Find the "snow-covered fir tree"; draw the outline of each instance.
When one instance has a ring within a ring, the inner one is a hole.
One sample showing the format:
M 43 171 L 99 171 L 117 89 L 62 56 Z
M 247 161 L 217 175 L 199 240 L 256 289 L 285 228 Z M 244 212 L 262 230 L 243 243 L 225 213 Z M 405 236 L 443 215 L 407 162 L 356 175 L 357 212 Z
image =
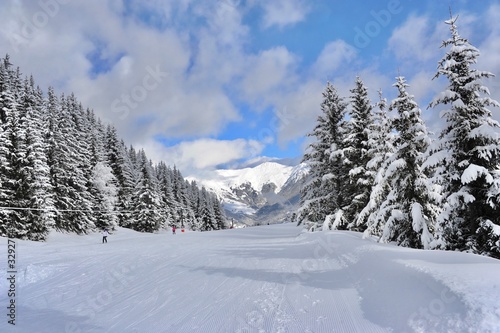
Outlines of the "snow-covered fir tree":
M 26 162 L 25 170 L 27 174 L 26 191 L 28 201 L 25 212 L 28 224 L 26 228 L 27 232 L 26 238 L 32 240 L 45 240 L 50 228 L 54 226 L 54 213 L 53 188 L 50 182 L 50 172 L 47 160 L 47 145 L 44 137 L 44 133 L 47 124 L 46 113 L 46 106 L 43 99 L 43 94 L 39 88 L 35 89 L 32 77 L 29 82 L 25 81 L 24 93 L 22 98 L 20 107 L 24 110 L 24 121 L 25 135 L 24 139 L 26 148 L 25 162 Z
M 143 232 L 153 232 L 159 230 L 162 221 L 162 217 L 160 213 L 161 207 L 161 202 L 158 189 L 157 179 L 150 161 L 148 160 L 144 150 L 140 150 L 138 154 L 137 159 L 139 170 L 139 176 L 135 187 L 133 200 L 132 204 L 133 210 L 131 217 L 130 227 L 135 230 Z
M 372 235 L 381 235 L 385 220 L 378 212 L 381 205 L 389 193 L 390 187 L 385 178 L 385 171 L 388 159 L 394 151 L 394 144 L 393 146 L 394 136 L 391 132 L 392 124 L 387 114 L 387 100 L 381 96 L 383 92 L 379 91 L 379 101 L 373 111 L 373 123 L 369 126 L 368 143 L 369 148 L 368 153 L 372 158 L 367 164 L 366 171 L 373 180 L 369 201 L 359 214 L 355 223 L 358 229 L 365 229 L 364 233 L 364 237 L 368 237 Z
M 478 49 L 471 45 L 468 40 L 460 36 L 456 24 L 457 18 L 452 18 L 445 23 L 450 27 L 451 37 L 442 43 L 442 47 L 449 49 L 439 62 L 436 77 L 445 77 L 449 83 L 448 87 L 431 102 L 430 107 L 442 107 L 441 116 L 446 122 L 437 142 L 432 148 L 432 153 L 426 163 L 426 167 L 435 168 L 435 183 L 442 186 L 443 208 L 438 220 L 436 246 L 452 249 L 490 255 L 500 258 L 500 182 L 499 163 L 500 143 L 498 122 L 492 119 L 489 107 L 499 107 L 498 103 L 489 97 L 489 92 L 481 80 L 491 78 L 493 74 L 475 69 L 479 54 Z
M 118 182 L 110 165 L 106 151 L 106 133 L 104 125 L 95 116 L 92 110 L 87 109 L 83 118 L 85 122 L 83 126 L 88 133 L 90 160 L 91 171 L 90 180 L 88 187 L 92 198 L 92 209 L 94 213 L 96 227 L 100 229 L 106 228 L 113 230 L 118 224 L 118 217 L 116 213 L 116 204 L 118 200 Z
M 165 228 L 171 226 L 182 227 L 179 222 L 174 218 L 175 216 L 176 204 L 174 200 L 174 196 L 172 186 L 171 174 L 172 172 L 162 160 L 156 167 L 156 172 L 158 179 L 158 189 L 160 194 L 162 211 L 162 217 L 161 228 Z
M 201 231 L 207 231 L 216 230 L 220 229 L 216 220 L 212 204 L 211 205 L 211 200 L 208 193 L 203 186 L 200 193 L 199 229 Z
M 349 114 L 350 118 L 348 126 L 348 132 L 345 137 L 343 145 L 344 149 L 345 163 L 349 169 L 349 184 L 346 189 L 349 204 L 345 209 L 345 218 L 349 223 L 348 227 L 351 229 L 357 229 L 355 222 L 359 214 L 368 203 L 374 178 L 372 174 L 367 171 L 367 165 L 372 157 L 368 154 L 370 150 L 369 143 L 369 129 L 373 123 L 372 106 L 368 96 L 367 90 L 362 80 L 358 76 L 355 82 L 355 86 L 351 91 L 351 109 Z M 359 225 L 361 230 L 364 228 L 364 223 Z
M 396 133 L 394 144 L 394 152 L 388 159 L 384 177 L 389 189 L 385 201 L 381 203 L 378 214 L 386 221 L 380 240 L 385 242 L 394 241 L 400 245 L 408 247 L 429 249 L 432 245 L 435 220 L 438 210 L 434 202 L 435 197 L 432 197 L 433 186 L 424 172 L 422 166 L 424 154 L 430 143 L 426 127 L 421 117 L 421 111 L 414 99 L 407 91 L 408 85 L 403 76 L 398 76 L 394 85 L 398 90 L 398 96 L 391 102 L 390 111 L 397 111 L 393 121 L 393 126 Z
M 107 160 L 117 182 L 117 201 L 115 205 L 116 215 L 118 219 L 117 224 L 126 227 L 130 221 L 131 204 L 134 187 L 134 168 L 131 161 L 126 147 L 123 141 L 119 140 L 116 130 L 113 126 L 108 125 L 106 129 L 105 146 L 107 153 Z
M 343 193 L 344 188 L 348 179 L 344 168 L 342 150 L 342 141 L 344 134 L 345 116 L 347 104 L 338 94 L 334 86 L 329 81 L 325 89 L 321 106 L 322 113 L 318 116 L 316 128 L 308 136 L 315 137 L 316 141 L 310 144 L 304 156 L 303 161 L 309 164 L 311 169 L 309 180 L 304 186 L 301 192 L 301 205 L 297 219 L 299 225 L 303 224 L 308 230 L 314 230 L 320 227 L 328 230 L 334 224 L 336 228 L 341 225 L 345 225 L 342 215 L 342 211 L 347 199 Z
M 0 206 L 1 204 L 0 213 L 0 217 L 1 221 L 8 221 L 11 210 L 7 209 L 8 200 L 11 195 L 11 191 L 9 187 L 10 179 L 9 175 L 11 167 L 10 168 L 9 158 L 10 142 L 6 130 L 7 114 L 9 110 L 8 105 L 8 99 L 6 99 L 6 92 L 10 90 L 8 71 L 10 65 L 9 58 L 7 57 L 0 62 Z M 0 235 L 5 236 L 9 236 L 9 227 L 3 222 L 0 226 Z
M 106 228 L 112 230 L 118 225 L 118 217 L 115 213 L 116 204 L 118 199 L 118 193 L 117 182 L 110 166 L 99 160 L 92 169 L 92 175 L 91 184 L 93 189 L 94 203 L 93 205 L 96 219 L 95 226 L 100 229 Z
M 4 144 L 0 158 L 2 178 L 0 201 L 1 199 L 2 213 L 1 234 L 6 236 L 25 239 L 28 235 L 26 210 L 22 209 L 28 205 L 28 193 L 27 188 L 28 174 L 25 168 L 26 164 L 24 157 L 26 154 L 26 147 L 24 139 L 25 133 L 25 128 L 22 123 L 20 107 L 18 98 L 20 92 L 16 91 L 18 85 L 15 81 L 18 79 L 7 60 L 4 63 L 2 78 L 2 90 L 0 93 L 0 102 L 2 109 L 2 116 L 3 120 L 2 127 L 2 135 L 0 143 Z
M 69 231 L 79 233 L 87 233 L 95 227 L 92 211 L 92 201 L 88 187 L 90 179 L 90 170 L 87 170 L 87 165 L 90 165 L 90 161 L 86 160 L 87 155 L 81 151 L 83 143 L 78 141 L 76 134 L 78 130 L 77 116 L 78 108 L 75 98 L 71 96 L 67 99 L 64 95 L 58 100 L 51 89 L 49 91 L 48 111 L 51 122 L 51 132 L 49 138 L 49 163 L 52 185 L 54 189 L 55 227 L 59 230 Z
M 225 215 L 224 210 L 221 204 L 221 203 L 215 194 L 211 194 L 211 204 L 213 208 L 214 216 L 216 224 L 216 229 L 218 230 L 225 229 L 227 228 L 227 224 Z

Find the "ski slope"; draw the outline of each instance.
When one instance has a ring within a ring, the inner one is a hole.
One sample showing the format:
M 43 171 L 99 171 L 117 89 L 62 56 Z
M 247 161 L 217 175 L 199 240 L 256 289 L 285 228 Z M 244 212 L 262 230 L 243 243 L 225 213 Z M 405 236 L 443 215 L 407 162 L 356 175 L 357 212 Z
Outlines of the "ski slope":
M 146 234 L 120 229 L 108 238 L 108 244 L 101 244 L 100 234 L 81 236 L 53 233 L 46 244 L 16 240 L 16 326 L 8 324 L 6 314 L 1 315 L 0 332 L 156 332 L 232 332 L 236 333 L 293 332 L 500 332 L 500 261 L 480 256 L 454 252 L 422 251 L 375 243 L 354 232 L 301 233 L 301 229 L 289 224 L 199 233 L 195 232 Z M 7 239 L 0 237 L 0 245 L 5 253 L 0 273 L 1 281 L 0 306 L 7 314 Z

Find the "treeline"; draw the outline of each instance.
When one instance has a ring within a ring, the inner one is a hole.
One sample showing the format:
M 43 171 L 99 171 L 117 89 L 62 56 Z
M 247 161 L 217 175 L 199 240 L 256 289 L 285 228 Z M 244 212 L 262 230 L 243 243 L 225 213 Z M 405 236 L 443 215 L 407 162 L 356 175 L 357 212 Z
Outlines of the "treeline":
M 323 94 L 322 112 L 311 135 L 316 139 L 309 147 L 304 157 L 311 167 L 311 176 L 301 195 L 301 207 L 297 215 L 298 222 L 310 230 L 344 229 L 362 231 L 366 237 L 377 236 L 380 242 L 395 242 L 400 245 L 414 248 L 459 250 L 500 258 L 500 124 L 492 119 L 489 107 L 500 107 L 498 103 L 490 98 L 488 89 L 482 85 L 482 80 L 494 76 L 490 73 L 474 69 L 480 52 L 458 33 L 455 18 L 447 22 L 452 36 L 442 43 L 447 53 L 439 62 L 435 78 L 444 77 L 449 83 L 446 89 L 431 102 L 429 107 L 441 112 L 444 126 L 436 139 L 432 139 L 421 116 L 421 109 L 408 90 L 408 85 L 402 76 L 397 77 L 394 85 L 399 95 L 388 104 L 379 92 L 380 99 L 374 106 L 368 98 L 367 89 L 361 79 L 357 78 L 348 100 L 339 96 L 335 87 L 328 83 Z
M 73 94 L 57 96 L 53 89 L 49 88 L 46 96 L 31 78 L 23 78 L 19 68 L 14 68 L 7 55 L 0 64 L 0 236 L 33 240 L 44 240 L 51 228 L 66 232 L 85 233 L 101 228 L 112 228 L 120 226 L 143 232 L 153 232 L 168 226 L 173 226 L 202 231 L 225 228 L 225 218 L 221 203 L 215 195 L 193 182 L 186 181 L 178 169 L 169 167 L 163 162 L 154 165 L 147 157 L 145 151 L 127 147 L 112 125 L 102 123 L 92 110 L 84 108 Z

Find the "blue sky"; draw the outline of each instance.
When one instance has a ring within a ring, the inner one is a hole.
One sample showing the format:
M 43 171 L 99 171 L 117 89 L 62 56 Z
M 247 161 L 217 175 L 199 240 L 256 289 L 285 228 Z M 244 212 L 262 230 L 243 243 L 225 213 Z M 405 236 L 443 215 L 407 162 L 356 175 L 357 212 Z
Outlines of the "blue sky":
M 170 0 L 110 0 L 104 1 L 64 0 L 12 1 L 0 3 L 0 46 L 26 74 L 33 74 L 38 84 L 46 89 L 50 85 L 60 92 L 74 92 L 85 106 L 91 107 L 104 120 L 114 124 L 127 143 L 146 150 L 151 158 L 176 165 L 186 174 L 201 174 L 220 166 L 266 156 L 287 158 L 300 156 L 309 142 L 306 136 L 313 128 L 320 111 L 321 93 L 327 80 L 332 81 L 343 96 L 347 97 L 357 75 L 361 76 L 375 102 L 379 88 L 389 100 L 394 96 L 393 81 L 398 73 L 405 76 L 431 130 L 438 131 L 441 123 L 437 111 L 426 108 L 432 97 L 444 88 L 444 81 L 432 79 L 444 50 L 440 49 L 441 42 L 449 36 L 444 20 L 449 19 L 449 7 L 458 18 L 459 32 L 482 51 L 477 68 L 500 74 L 500 27 L 500 1 L 459 0 L 441 1 L 430 0 L 322 1 L 288 0 Z M 485 82 L 496 99 L 500 98 L 500 79 Z M 499 110 L 492 110 L 495 118 L 499 120 Z

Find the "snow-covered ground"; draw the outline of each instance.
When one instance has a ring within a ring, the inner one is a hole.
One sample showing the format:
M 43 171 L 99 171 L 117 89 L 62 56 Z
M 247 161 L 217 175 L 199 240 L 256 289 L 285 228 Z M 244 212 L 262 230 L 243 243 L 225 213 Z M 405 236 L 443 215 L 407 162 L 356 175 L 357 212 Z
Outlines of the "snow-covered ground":
M 303 233 L 295 225 L 285 224 L 202 233 L 193 232 L 179 233 L 142 234 L 121 228 L 109 238 L 109 243 L 102 245 L 100 235 L 77 236 L 52 233 L 47 243 L 16 241 L 16 327 L 7 323 L 8 302 L 7 239 L 0 238 L 4 258 L 0 268 L 0 304 L 3 312 L 0 323 L 0 332 L 240 332 L 500 332 L 500 261 L 480 256 L 454 252 L 421 251 L 380 244 L 362 238 L 360 234 L 351 232 Z

